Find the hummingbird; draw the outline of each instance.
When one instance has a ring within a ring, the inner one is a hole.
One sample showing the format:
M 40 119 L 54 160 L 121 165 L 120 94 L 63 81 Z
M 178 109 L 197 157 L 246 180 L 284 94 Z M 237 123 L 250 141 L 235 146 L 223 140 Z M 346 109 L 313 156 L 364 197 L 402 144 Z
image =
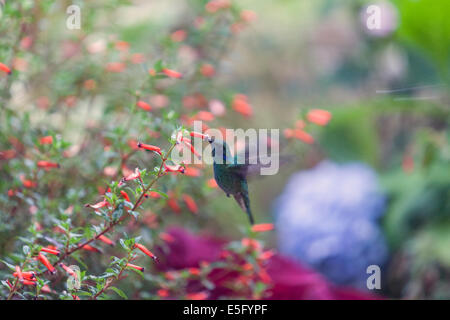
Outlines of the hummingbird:
M 208 137 L 208 141 L 212 147 L 212 151 L 214 175 L 215 180 L 220 188 L 226 193 L 227 197 L 233 196 L 238 204 L 248 216 L 250 224 L 254 225 L 254 219 L 251 211 L 247 180 L 248 164 L 238 164 L 238 159 L 237 155 L 233 157 L 230 152 L 229 148 L 225 141 L 219 140 L 212 137 Z M 220 154 L 218 150 L 222 150 L 222 161 L 217 164 L 216 152 L 220 158 Z

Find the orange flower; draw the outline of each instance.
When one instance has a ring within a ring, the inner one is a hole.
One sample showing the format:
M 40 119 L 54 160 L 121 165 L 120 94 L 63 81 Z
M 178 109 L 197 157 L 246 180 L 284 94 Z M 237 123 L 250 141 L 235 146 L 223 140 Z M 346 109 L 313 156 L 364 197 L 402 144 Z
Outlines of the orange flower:
M 148 256 L 153 259 L 154 259 L 158 258 L 149 250 L 144 246 L 140 244 L 136 243 L 134 246 L 141 251 Z
M 104 200 L 93 205 L 87 204 L 84 206 L 89 207 L 94 209 L 98 209 L 106 206 L 109 204 L 107 200 L 105 198 Z
M 152 108 L 149 104 L 145 102 L 140 100 L 141 101 L 139 101 L 135 104 L 140 108 L 146 111 L 151 111 L 152 109 Z
M 166 242 L 169 243 L 171 243 L 175 241 L 175 238 L 171 235 L 169 233 L 161 232 L 159 235 L 160 239 L 161 239 Z
M 119 73 L 124 71 L 126 67 L 124 63 L 120 62 L 111 62 L 106 65 L 106 70 L 109 72 Z
M 130 268 L 132 268 L 138 270 L 142 272 L 144 272 L 144 267 L 139 266 L 129 263 L 127 263 L 126 266 Z
M 128 50 L 130 46 L 128 42 L 122 41 L 117 41 L 115 44 L 115 48 L 120 51 L 128 51 Z
M 177 42 L 181 42 L 185 40 L 187 36 L 187 32 L 185 30 L 179 29 L 181 30 L 177 30 L 172 33 L 171 36 L 172 41 Z
M 15 266 L 16 273 L 18 278 L 19 278 L 20 281 L 23 281 L 24 279 L 20 266 Z
M 22 176 L 21 174 L 20 179 L 22 183 L 25 188 L 33 188 L 37 186 L 37 183 L 31 180 L 25 178 L 23 174 Z
M 46 257 L 41 253 L 39 253 L 37 258 L 52 274 L 56 272 L 56 270 Z
M 166 289 L 160 289 L 157 291 L 157 295 L 160 297 L 164 298 L 169 296 L 169 291 Z
M 36 279 L 36 276 L 34 272 L 21 272 L 21 277 L 17 271 L 13 273 L 14 278 L 15 277 L 17 277 L 22 280 L 24 280 L 22 279 L 33 281 Z M 17 265 L 16 268 L 18 267 Z M 20 270 L 20 267 L 19 268 Z
M 175 78 L 179 79 L 183 78 L 183 75 L 179 72 L 170 69 L 164 68 L 163 67 L 162 71 L 165 75 L 171 78 Z
M 311 109 L 307 114 L 307 120 L 318 125 L 323 126 L 327 125 L 330 120 L 331 120 L 332 116 L 330 112 L 325 110 L 319 109 Z
M 36 285 L 36 282 L 34 281 L 28 280 L 24 280 L 23 279 L 22 284 L 27 285 L 32 285 L 32 286 Z
M 114 244 L 114 242 L 110 239 L 103 235 L 99 235 L 101 236 L 98 236 L 98 239 L 103 242 L 109 245 L 113 246 Z
M 74 300 L 79 300 L 81 299 L 77 296 L 72 294 L 73 301 Z
M 138 142 L 137 146 L 139 147 L 137 148 L 142 148 L 147 150 L 156 152 L 160 154 L 161 156 L 161 149 L 159 147 L 147 144 L 146 144 L 139 142 Z
M 96 89 L 97 85 L 96 81 L 92 79 L 89 79 L 85 81 L 83 85 L 85 89 L 91 91 L 89 90 L 93 90 Z
M 207 182 L 207 186 L 211 188 L 218 188 L 218 186 L 216 180 L 213 178 L 209 179 Z
M 100 252 L 100 250 L 88 244 L 87 244 L 83 246 L 82 249 L 88 251 L 96 252 Z
M 197 293 L 190 293 L 186 295 L 186 298 L 189 300 L 206 300 L 208 298 L 208 294 L 204 292 L 199 292 Z
M 54 143 L 53 142 L 53 137 L 51 136 L 46 136 L 41 138 L 40 137 L 39 141 L 41 145 L 50 144 Z
M 178 204 L 176 199 L 172 197 L 170 197 L 167 201 L 167 205 L 176 213 L 180 213 L 181 211 L 181 209 L 179 205 Z
M 2 63 L 0 63 L 0 71 L 2 71 L 8 74 L 9 76 L 11 73 L 11 69 L 6 65 Z
M 77 279 L 77 273 L 72 269 L 64 264 L 62 263 L 58 264 L 70 275 L 74 278 Z
M 211 112 L 205 111 L 200 111 L 196 114 L 195 118 L 199 120 L 207 122 L 212 121 L 213 121 L 215 117 Z
M 192 268 L 194 267 L 190 268 L 189 267 L 188 272 L 192 275 L 197 276 L 201 274 L 199 273 L 201 273 L 199 268 Z
M 304 131 L 299 129 L 295 129 L 294 132 L 294 136 L 295 138 L 300 140 L 308 144 L 313 144 L 314 142 L 314 138 L 309 134 Z
M 231 4 L 229 0 L 210 0 L 205 6 L 205 8 L 208 12 L 213 13 L 214 13 L 222 9 L 230 8 Z
M 263 232 L 270 231 L 274 229 L 274 225 L 271 223 L 267 223 L 263 224 L 257 224 L 252 226 L 251 229 L 254 232 Z
M 202 75 L 209 78 L 214 76 L 215 74 L 215 69 L 213 65 L 206 63 L 201 66 L 200 71 Z
M 58 163 L 47 161 L 38 161 L 37 164 L 38 167 L 41 168 L 47 168 L 45 169 L 54 168 L 60 168 L 60 165 Z
M 131 202 L 129 197 L 127 193 L 125 191 L 121 190 L 120 192 L 123 197 L 126 201 Z
M 164 167 L 166 172 L 177 172 L 184 173 L 185 170 L 183 166 L 179 165 L 169 165 L 164 162 Z
M 197 177 L 201 176 L 202 173 L 201 172 L 198 168 L 190 167 L 186 167 L 184 173 L 187 176 L 193 177 Z
M 253 113 L 252 107 L 251 106 L 248 102 L 248 100 L 246 96 L 242 94 L 236 94 L 233 99 L 232 106 L 233 109 L 237 112 L 238 112 L 247 117 L 251 116 Z
M 152 198 L 161 198 L 161 195 L 157 192 L 153 191 L 149 191 L 147 194 L 147 196 L 148 196 Z
M 143 54 L 139 53 L 136 53 L 131 56 L 131 61 L 133 64 L 137 64 L 142 63 L 145 61 L 145 58 Z
M 200 138 L 205 140 L 209 139 L 209 136 L 205 134 L 197 132 L 191 131 L 190 134 L 191 137 L 195 137 Z
M 198 214 L 198 207 L 193 198 L 190 196 L 186 194 L 183 194 L 182 197 L 186 205 L 189 210 L 190 211 L 195 214 Z
M 58 256 L 59 256 L 60 252 L 59 250 L 56 250 L 52 248 L 47 247 L 43 247 L 42 249 L 41 247 L 41 251 L 44 252 Z

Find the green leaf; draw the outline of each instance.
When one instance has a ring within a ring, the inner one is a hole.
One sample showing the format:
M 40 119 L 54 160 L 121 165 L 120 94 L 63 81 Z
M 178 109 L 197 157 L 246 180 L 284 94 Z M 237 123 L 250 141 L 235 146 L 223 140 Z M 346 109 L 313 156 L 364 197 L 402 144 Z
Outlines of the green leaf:
M 124 299 L 128 299 L 127 295 L 121 290 L 115 287 L 109 287 L 109 289 L 113 290 L 115 292 L 121 297 Z

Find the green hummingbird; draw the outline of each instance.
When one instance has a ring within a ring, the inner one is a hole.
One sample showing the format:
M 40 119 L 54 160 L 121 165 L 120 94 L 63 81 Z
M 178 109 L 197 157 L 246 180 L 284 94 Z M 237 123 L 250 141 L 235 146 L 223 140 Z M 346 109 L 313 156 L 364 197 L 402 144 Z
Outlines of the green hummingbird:
M 231 194 L 239 205 L 246 213 L 251 224 L 254 225 L 254 220 L 250 206 L 250 201 L 248 193 L 247 174 L 248 168 L 248 164 L 238 164 L 238 159 L 237 155 L 233 157 L 230 152 L 228 145 L 223 141 L 214 139 L 214 137 L 209 137 L 208 140 L 212 147 L 212 156 L 214 160 L 213 166 L 214 172 L 214 177 L 219 187 L 226 193 L 229 198 Z M 216 152 L 218 150 L 222 150 L 222 161 L 216 161 L 216 153 L 220 158 L 220 153 Z

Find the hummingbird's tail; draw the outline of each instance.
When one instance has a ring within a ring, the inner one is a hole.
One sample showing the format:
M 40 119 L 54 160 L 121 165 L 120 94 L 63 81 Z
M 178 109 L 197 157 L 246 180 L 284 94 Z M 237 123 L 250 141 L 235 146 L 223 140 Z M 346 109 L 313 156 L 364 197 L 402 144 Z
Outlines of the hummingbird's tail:
M 250 205 L 250 201 L 248 195 L 244 193 L 241 193 L 233 195 L 235 199 L 239 205 L 246 213 L 248 217 L 251 224 L 252 226 L 254 223 L 254 219 L 251 210 Z

